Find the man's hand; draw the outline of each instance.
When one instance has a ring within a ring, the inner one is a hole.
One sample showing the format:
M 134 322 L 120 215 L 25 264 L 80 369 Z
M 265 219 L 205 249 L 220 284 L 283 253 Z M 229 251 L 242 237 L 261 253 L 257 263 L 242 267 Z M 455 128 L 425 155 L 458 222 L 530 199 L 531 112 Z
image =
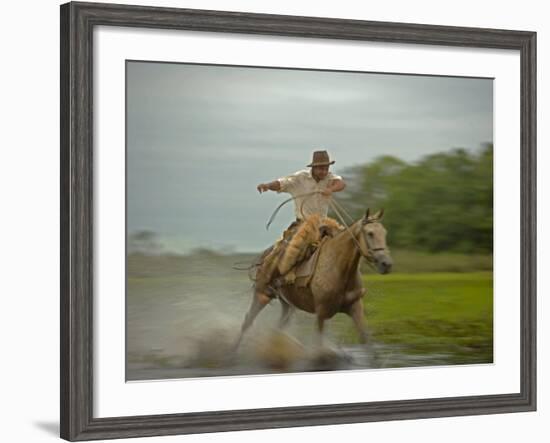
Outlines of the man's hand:
M 257 189 L 259 193 L 265 192 L 268 191 L 275 191 L 279 192 L 281 188 L 280 182 L 277 180 L 274 181 L 269 183 L 262 183 L 257 186 Z
M 330 198 L 334 192 L 339 192 L 345 189 L 346 185 L 344 181 L 340 179 L 334 179 L 330 181 L 328 187 L 321 191 L 322 195 L 328 198 Z
M 325 188 L 325 189 L 321 191 L 321 194 L 325 197 L 330 198 L 332 194 L 333 191 L 329 188 Z

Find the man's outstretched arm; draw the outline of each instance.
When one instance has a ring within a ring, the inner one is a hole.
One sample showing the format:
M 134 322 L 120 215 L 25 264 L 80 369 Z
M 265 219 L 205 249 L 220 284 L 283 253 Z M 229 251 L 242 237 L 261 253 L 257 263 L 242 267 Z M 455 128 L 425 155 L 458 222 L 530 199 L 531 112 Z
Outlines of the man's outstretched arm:
M 281 186 L 280 181 L 276 180 L 269 183 L 262 183 L 257 186 L 257 189 L 259 193 L 265 192 L 270 190 L 273 191 L 280 191 Z

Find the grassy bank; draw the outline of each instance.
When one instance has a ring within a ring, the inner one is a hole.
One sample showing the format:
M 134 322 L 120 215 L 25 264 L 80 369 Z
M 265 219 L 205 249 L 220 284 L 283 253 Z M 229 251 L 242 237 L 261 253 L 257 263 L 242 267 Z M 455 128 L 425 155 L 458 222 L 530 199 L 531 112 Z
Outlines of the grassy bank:
M 157 277 L 171 275 L 181 275 L 182 271 L 195 268 L 200 270 L 206 266 L 214 266 L 228 271 L 232 271 L 233 266 L 244 267 L 256 260 L 259 253 L 224 254 L 213 251 L 201 250 L 188 255 L 169 255 L 149 256 L 134 254 L 128 256 L 128 277 Z M 402 273 L 437 273 L 441 272 L 454 273 L 464 273 L 486 271 L 492 271 L 493 264 L 492 255 L 447 253 L 432 253 L 417 251 L 401 250 L 397 249 L 390 251 L 394 262 L 393 272 L 397 274 Z M 361 267 L 364 272 L 371 272 L 363 260 Z
M 439 273 L 372 275 L 365 276 L 365 285 L 368 291 L 365 301 L 365 313 L 372 339 L 386 344 L 397 345 L 405 352 L 416 354 L 440 354 L 446 356 L 450 363 L 472 363 L 491 362 L 493 351 L 493 307 L 492 272 L 478 272 L 476 273 Z M 351 335 L 355 332 L 348 326 Z

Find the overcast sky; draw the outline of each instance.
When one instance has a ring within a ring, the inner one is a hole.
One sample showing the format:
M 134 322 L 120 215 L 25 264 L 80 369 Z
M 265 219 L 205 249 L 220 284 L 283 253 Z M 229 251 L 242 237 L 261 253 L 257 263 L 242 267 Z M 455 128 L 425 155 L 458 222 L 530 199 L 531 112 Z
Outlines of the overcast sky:
M 318 71 L 140 62 L 127 62 L 127 121 L 128 233 L 147 229 L 157 233 L 168 250 L 181 253 L 197 247 L 224 248 L 246 251 L 258 251 L 270 244 L 293 217 L 290 203 L 266 233 L 265 224 L 272 212 L 289 195 L 272 193 L 258 195 L 256 185 L 304 168 L 310 162 L 312 150 L 327 149 L 336 163 L 331 169 L 338 174 L 352 165 L 368 162 L 381 155 L 389 154 L 407 161 L 415 161 L 428 154 L 460 147 L 475 151 L 484 143 L 493 141 L 493 84 L 491 79 L 480 79 Z

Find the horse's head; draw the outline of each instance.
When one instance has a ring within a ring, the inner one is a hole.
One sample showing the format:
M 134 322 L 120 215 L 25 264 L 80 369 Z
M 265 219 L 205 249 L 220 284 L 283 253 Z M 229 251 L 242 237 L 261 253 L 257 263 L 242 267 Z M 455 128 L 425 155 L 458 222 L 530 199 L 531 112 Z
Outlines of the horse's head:
M 383 216 L 384 210 L 382 209 L 374 215 L 369 214 L 369 209 L 367 209 L 365 214 L 360 223 L 360 234 L 358 238 L 361 248 L 363 256 L 370 262 L 374 264 L 380 274 L 386 274 L 390 272 L 393 264 L 393 262 L 386 244 L 386 230 L 380 221 Z

